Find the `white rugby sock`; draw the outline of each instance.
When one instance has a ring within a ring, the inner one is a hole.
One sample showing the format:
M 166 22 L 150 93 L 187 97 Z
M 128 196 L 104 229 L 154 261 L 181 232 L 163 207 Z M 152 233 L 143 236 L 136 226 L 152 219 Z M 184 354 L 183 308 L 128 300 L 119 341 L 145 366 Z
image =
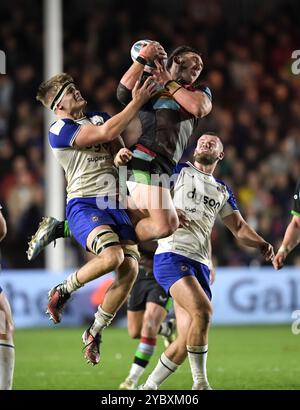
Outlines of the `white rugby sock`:
M 104 311 L 100 305 L 99 304 L 97 312 L 96 311 L 95 315 L 95 319 L 93 324 L 90 329 L 90 332 L 94 337 L 110 324 L 113 319 L 115 315 Z
M 69 294 L 70 292 L 70 294 L 83 286 L 84 285 L 80 283 L 77 278 L 77 272 L 70 274 L 67 278 L 65 284 L 66 282 L 66 289 Z
M 13 343 L 6 340 L 0 340 L 0 390 L 12 390 L 13 375 L 14 369 L 15 353 L 15 349 Z
M 143 367 L 135 363 L 134 362 L 131 366 L 130 372 L 128 377 L 136 383 L 137 383 L 139 379 L 143 373 L 145 369 L 145 367 Z
M 149 376 L 144 386 L 149 390 L 157 390 L 162 383 L 173 373 L 176 371 L 179 366 L 170 360 L 163 352 L 155 368 Z
M 208 345 L 200 346 L 188 346 L 187 344 L 187 349 L 189 361 L 191 369 L 193 380 L 194 385 L 208 385 L 206 366 L 208 350 Z

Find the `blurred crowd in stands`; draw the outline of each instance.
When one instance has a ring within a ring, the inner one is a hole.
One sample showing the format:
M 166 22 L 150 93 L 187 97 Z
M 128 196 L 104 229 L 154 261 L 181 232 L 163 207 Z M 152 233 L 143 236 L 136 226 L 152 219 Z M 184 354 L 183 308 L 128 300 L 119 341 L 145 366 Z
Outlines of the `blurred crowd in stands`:
M 205 67 L 200 80 L 209 86 L 213 95 L 213 111 L 202 122 L 194 141 L 205 131 L 217 131 L 225 145 L 225 159 L 220 163 L 217 173 L 235 192 L 241 212 L 251 225 L 277 248 L 290 217 L 290 210 L 296 181 L 300 174 L 300 76 L 291 72 L 292 51 L 300 48 L 299 1 L 219 0 L 168 0 L 163 2 L 156 0 L 133 1 L 99 0 L 64 0 L 64 69 L 74 77 L 84 97 L 88 100 L 90 109 L 106 111 L 112 115 L 122 109 L 116 98 L 116 89 L 120 78 L 131 63 L 129 51 L 135 41 L 146 38 L 158 40 L 168 52 L 180 45 L 187 44 L 201 51 Z M 46 170 L 44 164 L 43 108 L 35 99 L 37 88 L 43 77 L 43 30 L 43 2 L 14 0 L 0 3 L 0 48 L 7 53 L 7 75 L 0 75 L 0 202 L 8 222 L 8 235 L 2 246 L 2 264 L 4 268 L 43 267 L 43 255 L 31 264 L 27 262 L 25 252 L 28 238 L 34 233 L 44 212 Z M 212 244 L 215 263 L 224 266 L 257 265 L 262 263 L 257 252 L 237 247 L 231 235 L 219 222 L 213 232 Z M 300 258 L 295 251 L 288 259 L 289 264 L 300 265 Z M 184 155 L 183 160 L 192 159 L 193 145 Z

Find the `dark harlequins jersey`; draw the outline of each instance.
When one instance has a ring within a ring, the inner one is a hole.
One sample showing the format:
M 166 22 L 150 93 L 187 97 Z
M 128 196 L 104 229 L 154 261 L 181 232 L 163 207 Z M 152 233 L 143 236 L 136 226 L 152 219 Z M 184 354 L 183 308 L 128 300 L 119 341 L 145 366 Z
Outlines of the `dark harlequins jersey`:
M 165 90 L 161 90 L 139 110 L 139 117 L 142 127 L 142 134 L 139 138 L 138 143 L 167 159 L 174 165 L 179 161 L 186 147 L 188 146 L 190 139 L 199 123 L 200 119 L 196 117 L 181 107 L 179 103 Z M 201 91 L 207 95 L 210 100 L 212 99 L 211 92 L 207 86 L 199 86 L 195 88 L 191 86 L 185 86 L 189 91 Z
M 190 144 L 190 139 L 195 132 L 201 119 L 196 117 L 187 111 L 162 87 L 139 111 L 139 119 L 141 124 L 142 132 L 137 142 L 150 150 L 162 158 L 164 162 L 170 167 L 176 165 L 181 158 L 185 148 Z M 120 102 L 125 105 L 131 100 L 131 92 L 125 86 L 120 83 L 118 88 L 117 95 Z M 202 85 L 195 86 L 183 86 L 190 91 L 202 91 L 211 101 L 212 97 L 210 89 L 206 86 Z
M 300 217 L 300 180 L 298 180 L 298 181 L 294 195 L 293 199 L 293 208 L 291 212 L 293 215 L 298 216 Z

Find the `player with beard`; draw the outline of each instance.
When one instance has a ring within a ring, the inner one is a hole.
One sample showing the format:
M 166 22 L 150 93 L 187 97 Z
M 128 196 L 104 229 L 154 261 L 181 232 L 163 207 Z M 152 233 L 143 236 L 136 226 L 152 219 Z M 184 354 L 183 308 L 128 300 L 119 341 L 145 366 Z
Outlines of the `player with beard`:
M 136 60 L 123 76 L 118 87 L 117 95 L 120 102 L 127 105 L 131 99 L 131 92 L 137 80 L 141 75 L 148 76 L 149 64 L 155 67 L 151 73 L 158 84 L 156 94 L 139 110 L 138 117 L 141 129 L 137 130 L 137 144 L 132 148 L 133 157 L 128 163 L 130 181 L 128 185 L 133 203 L 133 207 L 139 211 L 131 215 L 139 241 L 145 241 L 165 237 L 173 233 L 179 225 L 178 217 L 170 195 L 169 178 L 187 146 L 189 145 L 201 118 L 209 114 L 212 107 L 210 90 L 207 86 L 196 84 L 203 68 L 203 61 L 198 51 L 188 46 L 180 46 L 173 51 L 168 58 L 166 64 L 162 63 L 167 54 L 158 42 L 151 42 L 142 48 Z
M 184 210 L 190 224 L 178 228 L 174 234 L 158 241 L 158 248 L 154 257 L 154 275 L 157 281 L 167 294 L 171 295 L 173 299 L 176 318 L 178 335 L 176 339 L 161 356 L 156 367 L 141 389 L 148 390 L 156 390 L 167 377 L 171 375 L 188 356 L 193 378 L 192 390 L 210 390 L 206 369 L 209 325 L 212 313 L 210 284 L 209 279 L 209 252 L 211 232 L 218 213 L 224 223 L 232 232 L 240 244 L 259 249 L 266 261 L 272 260 L 274 256 L 273 247 L 262 238 L 248 225 L 239 212 L 233 193 L 223 182 L 214 178 L 213 173 L 218 163 L 224 157 L 223 144 L 216 134 L 206 133 L 199 138 L 194 155 L 194 164 L 189 163 L 181 170 L 174 188 L 174 207 Z

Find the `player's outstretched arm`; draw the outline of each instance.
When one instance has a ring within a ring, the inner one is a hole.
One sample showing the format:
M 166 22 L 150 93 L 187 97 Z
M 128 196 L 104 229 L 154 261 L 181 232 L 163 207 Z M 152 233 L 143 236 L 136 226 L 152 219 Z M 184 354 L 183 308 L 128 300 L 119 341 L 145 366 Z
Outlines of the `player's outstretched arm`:
M 153 71 L 153 76 L 156 81 L 163 86 L 182 107 L 187 111 L 197 117 L 201 118 L 209 114 L 212 108 L 211 95 L 209 96 L 204 91 L 200 90 L 189 90 L 185 88 L 180 84 L 176 81 L 173 80 L 169 72 L 164 65 L 159 62 L 160 61 L 155 61 L 156 66 L 156 70 Z
M 288 254 L 299 244 L 300 240 L 300 217 L 295 215 L 294 215 L 290 223 L 287 228 L 281 245 L 277 252 L 273 261 L 273 265 L 276 270 L 282 269 L 285 260 Z
M 84 147 L 106 142 L 110 142 L 118 137 L 120 133 L 122 133 L 129 123 L 135 116 L 142 105 L 143 105 L 154 95 L 156 86 L 150 76 L 142 86 L 138 81 L 137 81 L 132 93 L 133 99 L 121 112 L 112 117 L 101 126 L 91 125 L 82 125 L 75 139 L 75 145 L 79 147 Z
M 197 118 L 201 118 L 209 114 L 212 108 L 212 103 L 208 96 L 202 91 L 196 91 L 192 92 L 182 87 L 176 93 L 173 97 L 184 109 L 192 114 Z
M 256 232 L 253 228 L 252 229 L 237 210 L 231 214 L 223 218 L 223 221 L 230 230 L 241 244 L 247 246 L 259 249 L 262 255 L 266 261 L 272 261 L 274 257 L 274 253 L 273 246 L 267 242 L 260 236 Z
M 136 82 L 140 77 L 145 68 L 146 63 L 152 63 L 156 59 L 164 59 L 167 55 L 165 51 L 161 45 L 157 42 L 154 41 L 145 45 L 141 50 L 138 58 L 136 62 L 135 60 L 130 67 L 120 80 L 120 84 L 124 86 L 131 91 L 134 87 Z M 118 100 L 123 103 L 122 99 Z M 119 98 L 118 92 L 117 94 L 118 98 Z

